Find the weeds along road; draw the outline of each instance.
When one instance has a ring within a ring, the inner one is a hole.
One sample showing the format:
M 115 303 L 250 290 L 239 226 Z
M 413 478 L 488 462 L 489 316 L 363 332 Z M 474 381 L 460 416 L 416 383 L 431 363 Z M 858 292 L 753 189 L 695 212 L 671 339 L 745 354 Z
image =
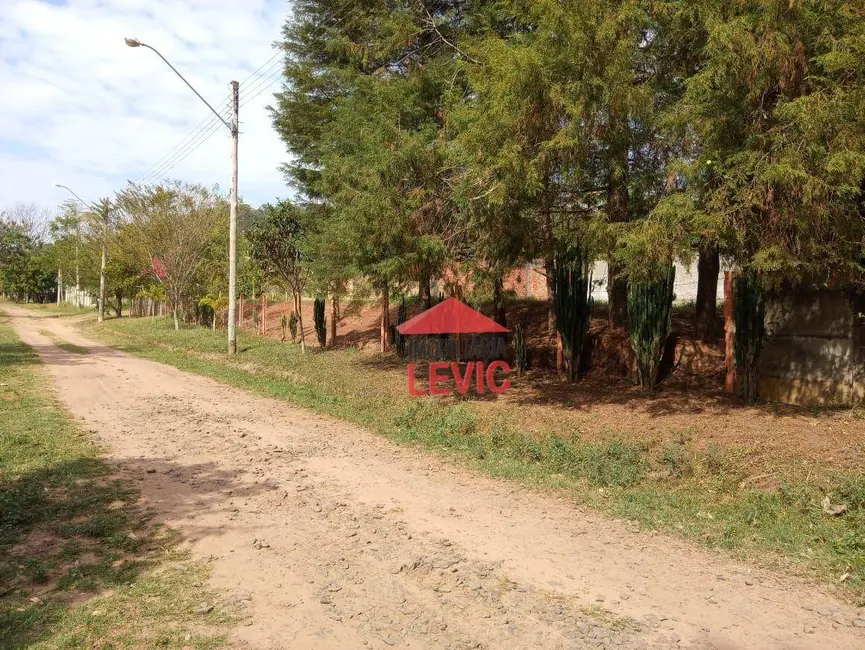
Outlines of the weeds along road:
M 226 596 L 218 605 L 243 615 L 232 636 L 237 647 L 311 649 L 376 648 L 699 648 L 781 650 L 801 648 L 865 648 L 865 615 L 807 584 L 743 565 L 666 537 L 638 531 L 627 524 L 575 509 L 562 499 L 541 495 L 448 465 L 430 453 L 397 447 L 361 429 L 95 344 L 61 321 L 4 305 L 22 339 L 36 349 L 49 368 L 62 399 L 118 460 L 120 472 L 138 482 L 147 505 L 158 511 L 160 520 L 179 531 L 186 545 L 211 564 L 213 585 Z M 88 349 L 88 354 L 70 354 L 40 332 Z

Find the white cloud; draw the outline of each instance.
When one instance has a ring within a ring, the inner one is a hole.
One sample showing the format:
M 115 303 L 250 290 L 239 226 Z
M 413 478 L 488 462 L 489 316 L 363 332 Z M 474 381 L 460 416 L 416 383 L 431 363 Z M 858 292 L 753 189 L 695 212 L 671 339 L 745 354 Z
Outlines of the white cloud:
M 55 205 L 69 197 L 53 185 L 64 182 L 87 200 L 112 194 L 129 179 L 137 181 L 212 113 L 152 51 L 125 47 L 124 37 L 136 37 L 158 49 L 216 109 L 224 106 L 232 78 L 242 82 L 276 53 L 273 47 L 291 7 L 283 0 L 0 0 L 0 125 L 0 206 L 23 200 Z M 261 83 L 280 69 L 278 56 L 258 75 L 241 86 L 240 194 L 248 203 L 257 204 L 290 194 L 277 167 L 288 158 L 283 144 L 273 129 L 266 109 L 279 85 Z M 227 193 L 230 176 L 230 139 L 223 125 L 174 168 L 160 175 L 209 185 L 218 184 Z

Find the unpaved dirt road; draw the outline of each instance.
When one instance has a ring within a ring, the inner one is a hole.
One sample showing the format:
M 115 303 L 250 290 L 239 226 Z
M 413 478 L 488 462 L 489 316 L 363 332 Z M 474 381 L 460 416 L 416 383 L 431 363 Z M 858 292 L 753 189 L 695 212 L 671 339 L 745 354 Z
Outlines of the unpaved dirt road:
M 219 607 L 243 609 L 249 618 L 232 633 L 238 647 L 269 649 L 438 648 L 646 648 L 865 649 L 865 614 L 799 581 L 756 570 L 666 537 L 637 531 L 631 526 L 576 509 L 565 501 L 452 467 L 429 453 L 399 447 L 358 428 L 106 348 L 81 337 L 62 321 L 36 317 L 23 310 L 5 307 L 22 339 L 38 351 L 55 379 L 62 400 L 98 435 L 123 471 L 138 481 L 148 504 L 158 510 L 163 521 L 177 529 L 197 556 L 211 559 L 214 586 L 226 594 Z M 91 351 L 86 355 L 67 354 L 38 332 L 41 328 Z

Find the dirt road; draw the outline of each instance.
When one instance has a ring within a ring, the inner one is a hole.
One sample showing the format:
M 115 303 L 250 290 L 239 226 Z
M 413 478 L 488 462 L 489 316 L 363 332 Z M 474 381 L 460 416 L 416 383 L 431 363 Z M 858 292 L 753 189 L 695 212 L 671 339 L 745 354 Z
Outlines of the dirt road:
M 55 379 L 61 398 L 99 437 L 124 471 L 137 480 L 147 501 L 200 557 L 211 558 L 214 585 L 226 595 L 219 607 L 243 609 L 250 617 L 233 632 L 238 645 L 264 649 L 439 648 L 655 648 L 862 649 L 865 645 L 865 614 L 797 581 L 750 568 L 664 536 L 649 534 L 577 509 L 563 501 L 452 467 L 428 453 L 398 447 L 355 427 L 100 346 L 82 337 L 61 321 L 36 317 L 23 310 L 5 307 L 22 339 L 38 351 Z M 38 332 L 41 328 L 90 351 L 87 355 L 68 354 Z

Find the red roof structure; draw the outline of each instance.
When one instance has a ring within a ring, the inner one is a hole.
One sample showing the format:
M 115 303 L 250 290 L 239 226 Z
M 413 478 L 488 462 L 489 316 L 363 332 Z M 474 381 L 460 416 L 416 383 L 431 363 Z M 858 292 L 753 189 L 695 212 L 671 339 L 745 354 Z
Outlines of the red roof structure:
M 443 302 L 400 325 L 396 328 L 401 335 L 408 336 L 415 335 L 507 333 L 506 328 L 454 298 L 451 298 Z

